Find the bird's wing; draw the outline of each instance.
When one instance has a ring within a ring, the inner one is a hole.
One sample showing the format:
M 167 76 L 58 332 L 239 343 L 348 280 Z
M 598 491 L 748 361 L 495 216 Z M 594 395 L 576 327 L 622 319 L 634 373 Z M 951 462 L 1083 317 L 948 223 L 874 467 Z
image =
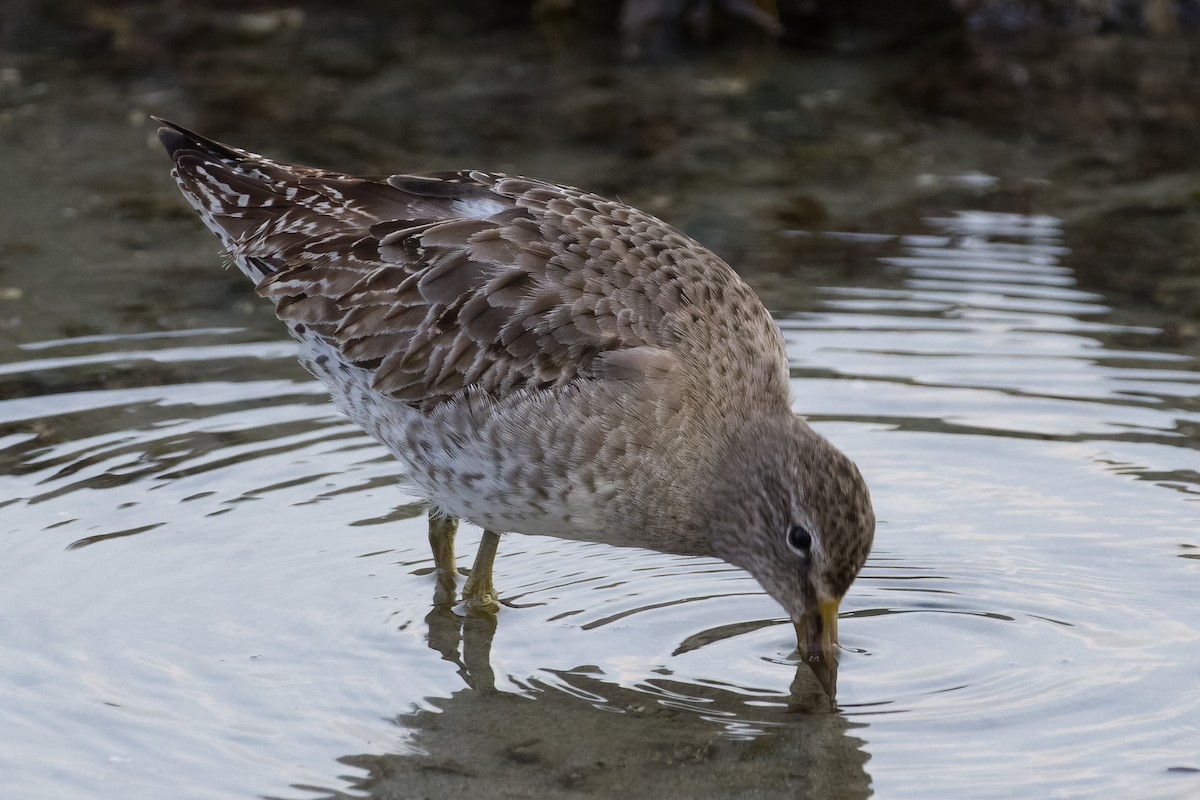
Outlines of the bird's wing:
M 661 378 L 677 368 L 682 346 L 722 347 L 721 341 L 687 342 L 692 330 L 711 331 L 700 319 L 735 306 L 734 322 L 777 337 L 768 314 L 727 265 L 698 243 L 652 216 L 618 202 L 541 181 L 482 172 L 361 178 L 278 164 L 171 127 L 162 135 L 176 162 L 175 175 L 188 198 L 248 272 L 259 279 L 258 292 L 274 301 L 280 318 L 309 327 L 330 341 L 347 361 L 372 373 L 373 388 L 392 398 L 415 404 L 433 404 L 468 387 L 502 393 L 522 386 L 555 387 L 580 379 L 647 380 Z M 187 136 L 173 148 L 169 137 Z

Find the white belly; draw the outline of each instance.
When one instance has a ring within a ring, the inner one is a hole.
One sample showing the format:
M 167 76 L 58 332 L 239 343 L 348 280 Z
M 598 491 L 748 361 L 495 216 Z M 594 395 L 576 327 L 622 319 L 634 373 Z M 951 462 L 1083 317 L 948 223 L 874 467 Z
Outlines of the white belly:
M 388 398 L 371 388 L 369 372 L 346 363 L 335 349 L 312 331 L 292 332 L 301 343 L 300 361 L 329 388 L 335 405 L 407 466 L 410 480 L 432 504 L 444 512 L 498 532 L 516 532 L 631 545 L 607 527 L 605 509 L 621 490 L 590 465 L 571 465 L 563 460 L 554 432 L 534 423 L 546 421 L 544 403 L 521 391 L 500 402 L 481 396 L 443 404 L 428 413 Z

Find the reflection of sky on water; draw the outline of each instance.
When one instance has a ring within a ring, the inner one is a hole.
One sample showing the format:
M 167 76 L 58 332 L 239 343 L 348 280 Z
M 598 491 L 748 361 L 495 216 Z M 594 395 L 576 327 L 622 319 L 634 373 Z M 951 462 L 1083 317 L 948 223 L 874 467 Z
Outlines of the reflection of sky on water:
M 900 239 L 898 254 L 885 258 L 888 286 L 826 286 L 815 312 L 780 317 L 792 360 L 797 408 L 861 463 L 881 517 L 875 554 L 843 606 L 842 717 L 788 714 L 794 638 L 780 611 L 746 574 L 721 563 L 533 537 L 507 537 L 497 560 L 498 587 L 513 603 L 489 638 L 428 613 L 432 586 L 423 518 L 394 461 L 335 413 L 292 363 L 293 346 L 228 327 L 137 337 L 94 336 L 25 345 L 0 369 L 7 398 L 0 405 L 0 530 L 8 547 L 0 570 L 5 724 L 0 768 L 20 796 L 86 795 L 99 779 L 126 798 L 161 797 L 162 775 L 195 786 L 195 797 L 309 794 L 288 785 L 341 786 L 339 757 L 366 771 L 436 766 L 455 723 L 504 711 L 549 742 L 572 724 L 595 750 L 632 761 L 668 736 L 696 742 L 725 730 L 705 775 L 752 758 L 758 739 L 807 764 L 835 747 L 859 794 L 927 798 L 930 773 L 977 796 L 1128 790 L 1163 795 L 1182 790 L 1172 767 L 1199 766 L 1194 664 L 1200 662 L 1200 631 L 1194 618 L 1198 476 L 1195 466 L 1198 374 L 1194 360 L 1130 346 L 1154 330 L 1113 323 L 1101 297 L 1074 288 L 1054 219 L 974 213 L 928 221 L 930 232 Z M 464 687 L 487 671 L 497 689 L 533 698 L 519 711 Z M 470 553 L 476 532 L 465 528 L 460 552 Z

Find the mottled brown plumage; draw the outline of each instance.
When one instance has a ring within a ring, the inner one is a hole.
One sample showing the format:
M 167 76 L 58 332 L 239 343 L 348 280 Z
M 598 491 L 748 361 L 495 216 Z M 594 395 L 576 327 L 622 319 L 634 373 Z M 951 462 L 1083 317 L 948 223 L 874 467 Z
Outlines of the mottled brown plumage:
M 837 605 L 867 557 L 875 522 L 865 485 L 854 464 L 791 412 L 786 358 L 780 334 L 754 293 L 716 255 L 657 218 L 621 203 L 543 181 L 482 172 L 361 178 L 279 163 L 208 140 L 169 123 L 159 133 L 175 163 L 174 175 L 189 200 L 301 343 L 301 360 L 330 387 L 336 404 L 408 464 L 412 480 L 441 512 L 475 521 L 489 530 L 545 534 L 688 554 L 715 555 L 749 570 L 808 632 L 801 648 L 821 645 L 817 673 L 833 662 L 831 639 Z

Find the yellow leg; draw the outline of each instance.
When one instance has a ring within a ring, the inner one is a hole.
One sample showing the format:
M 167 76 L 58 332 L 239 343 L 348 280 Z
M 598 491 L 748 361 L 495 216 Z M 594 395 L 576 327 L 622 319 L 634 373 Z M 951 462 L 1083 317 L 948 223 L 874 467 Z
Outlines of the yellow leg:
M 463 590 L 463 602 L 466 609 L 471 613 L 491 615 L 500 609 L 493 583 L 493 565 L 500 537 L 497 533 L 486 529 L 483 534 L 471 572 Z
M 457 575 L 454 542 L 459 521 L 457 517 L 444 515 L 430 510 L 429 515 L 429 541 L 435 563 L 437 583 L 433 601 L 437 605 L 452 605 L 455 600 Z

